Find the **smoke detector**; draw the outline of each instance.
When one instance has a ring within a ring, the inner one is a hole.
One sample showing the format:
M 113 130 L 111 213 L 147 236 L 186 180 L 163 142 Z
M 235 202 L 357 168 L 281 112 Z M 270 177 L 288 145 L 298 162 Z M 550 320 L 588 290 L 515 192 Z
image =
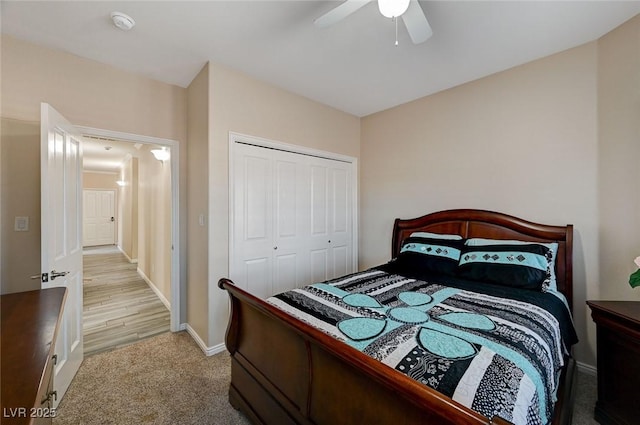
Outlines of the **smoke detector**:
M 111 12 L 111 18 L 114 25 L 118 28 L 124 31 L 128 31 L 135 26 L 135 21 L 129 16 L 121 12 Z

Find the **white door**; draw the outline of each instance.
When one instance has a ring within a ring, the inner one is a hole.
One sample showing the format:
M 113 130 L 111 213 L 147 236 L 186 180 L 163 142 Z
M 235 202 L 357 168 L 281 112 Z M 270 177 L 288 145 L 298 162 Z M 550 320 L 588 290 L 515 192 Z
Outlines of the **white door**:
M 234 163 L 234 210 L 238 212 L 233 221 L 235 240 L 233 245 L 231 271 L 230 276 L 239 286 L 257 296 L 263 298 L 269 297 L 272 293 L 272 267 L 274 246 L 273 239 L 273 213 L 272 180 L 273 166 L 271 156 L 263 148 L 256 151 L 254 147 L 242 144 L 238 144 L 235 150 Z
M 311 274 L 313 282 L 319 282 L 337 277 L 353 272 L 354 268 L 352 250 L 352 194 L 350 165 L 344 162 L 319 158 L 313 158 L 310 168 L 310 191 L 311 195 L 310 204 L 310 240 Z
M 67 120 L 48 104 L 42 102 L 41 109 L 41 268 L 43 276 L 42 288 L 63 287 L 67 289 L 66 300 L 57 338 L 55 351 L 57 360 L 54 370 L 54 389 L 57 393 L 56 405 L 63 396 L 76 373 L 83 359 L 82 314 L 83 295 L 82 290 L 82 231 L 81 227 L 82 207 L 82 153 L 80 137 Z
M 234 211 L 238 212 L 234 218 L 234 242 L 232 252 L 231 278 L 254 295 L 264 298 L 309 283 L 307 238 L 308 192 L 307 156 L 242 144 L 237 144 L 234 153 Z
M 343 162 L 337 161 L 328 161 L 328 171 L 329 199 L 329 226 L 328 243 L 330 259 L 330 270 L 331 278 L 342 276 L 354 271 L 352 251 L 352 204 L 351 171 L 349 165 Z
M 308 218 L 310 226 L 310 268 L 311 280 L 315 283 L 331 279 L 329 243 L 330 238 L 329 221 L 329 171 L 325 164 L 314 163 L 310 165 L 310 214 Z
M 101 190 L 85 189 L 83 192 L 83 246 L 111 245 L 115 244 L 115 190 Z
M 350 273 L 356 270 L 353 258 L 353 215 L 352 172 L 350 163 L 240 143 L 236 143 L 233 147 L 231 186 L 233 197 L 231 212 L 232 230 L 230 252 L 230 277 L 240 286 L 257 296 L 265 298 L 277 293 Z
M 307 224 L 309 197 L 308 157 L 287 152 L 277 151 L 272 151 L 273 159 L 273 204 L 274 254 L 273 261 L 273 294 L 310 284 L 311 280 L 308 271 L 309 256 L 308 251 L 308 229 Z

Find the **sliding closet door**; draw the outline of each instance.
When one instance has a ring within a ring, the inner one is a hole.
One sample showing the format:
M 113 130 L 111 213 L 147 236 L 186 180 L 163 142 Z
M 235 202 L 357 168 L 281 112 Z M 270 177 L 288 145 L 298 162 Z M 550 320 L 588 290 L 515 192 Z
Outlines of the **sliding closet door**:
M 352 206 L 350 164 L 338 161 L 317 158 L 313 158 L 310 165 L 310 191 L 311 195 L 310 204 L 310 262 L 312 281 L 319 282 L 337 277 L 353 271 L 352 256 Z
M 262 298 L 284 291 L 329 279 L 355 271 L 353 256 L 353 206 L 351 164 L 277 149 L 272 149 L 236 142 L 233 146 L 233 167 L 231 177 L 232 203 L 231 220 L 233 227 L 230 248 L 230 277 L 239 286 Z
M 273 197 L 274 201 L 273 212 L 274 233 L 273 250 L 273 285 L 272 292 L 277 293 L 305 285 L 309 280 L 307 271 L 309 259 L 308 255 L 306 218 L 309 214 L 308 205 L 308 177 L 306 161 L 306 157 L 287 152 L 271 150 L 274 167 L 273 179 L 274 183 Z
M 355 268 L 352 260 L 353 256 L 352 247 L 352 203 L 351 172 L 350 165 L 343 162 L 336 161 L 332 161 L 328 171 L 330 201 L 329 206 L 329 248 L 332 274 L 330 278 L 334 278 L 340 276 L 353 272 Z
M 257 150 L 251 146 L 238 144 L 235 151 L 233 180 L 234 186 L 234 241 L 232 254 L 232 278 L 238 286 L 259 297 L 265 298 L 272 295 L 272 270 L 274 245 L 273 232 L 273 198 L 271 194 L 273 189 L 273 161 L 269 151 L 263 149 Z

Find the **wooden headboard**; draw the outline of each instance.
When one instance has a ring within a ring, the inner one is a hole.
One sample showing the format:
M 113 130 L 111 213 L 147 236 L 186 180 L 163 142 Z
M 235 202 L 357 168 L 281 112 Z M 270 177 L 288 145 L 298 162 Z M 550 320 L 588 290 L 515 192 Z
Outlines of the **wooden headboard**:
M 572 248 L 573 226 L 569 224 L 565 226 L 545 225 L 531 222 L 506 214 L 482 210 L 468 209 L 453 209 L 434 213 L 412 219 L 395 219 L 392 242 L 392 258 L 396 257 L 400 250 L 402 241 L 412 233 L 418 231 L 425 231 L 435 233 L 458 234 L 465 238 L 475 238 L 508 239 L 537 242 L 558 242 L 558 248 L 556 263 L 556 277 L 558 290 L 563 293 L 572 309 L 573 280 L 572 273 Z

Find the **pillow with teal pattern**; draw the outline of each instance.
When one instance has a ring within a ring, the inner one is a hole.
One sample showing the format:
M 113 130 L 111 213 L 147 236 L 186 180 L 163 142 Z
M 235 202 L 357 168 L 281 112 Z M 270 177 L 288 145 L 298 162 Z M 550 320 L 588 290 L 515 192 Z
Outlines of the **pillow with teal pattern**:
M 543 282 L 548 278 L 548 260 L 551 256 L 550 249 L 542 245 L 535 244 L 506 244 L 500 245 L 466 246 L 460 257 L 458 272 L 460 276 L 474 280 L 487 282 L 512 287 L 542 291 Z
M 455 274 L 464 244 L 464 240 L 440 239 L 411 236 L 403 241 L 400 252 L 395 261 L 402 267 L 414 271 L 428 271 L 449 274 Z
M 555 266 L 558 248 L 558 243 L 554 242 L 549 243 L 512 240 L 486 239 L 487 238 L 471 238 L 466 240 L 465 244 L 469 246 L 497 245 L 504 244 L 526 245 L 535 243 L 549 248 L 551 252 L 551 256 L 548 260 L 548 278 L 543 282 L 542 289 L 543 292 L 551 291 L 558 292 L 556 279 Z

